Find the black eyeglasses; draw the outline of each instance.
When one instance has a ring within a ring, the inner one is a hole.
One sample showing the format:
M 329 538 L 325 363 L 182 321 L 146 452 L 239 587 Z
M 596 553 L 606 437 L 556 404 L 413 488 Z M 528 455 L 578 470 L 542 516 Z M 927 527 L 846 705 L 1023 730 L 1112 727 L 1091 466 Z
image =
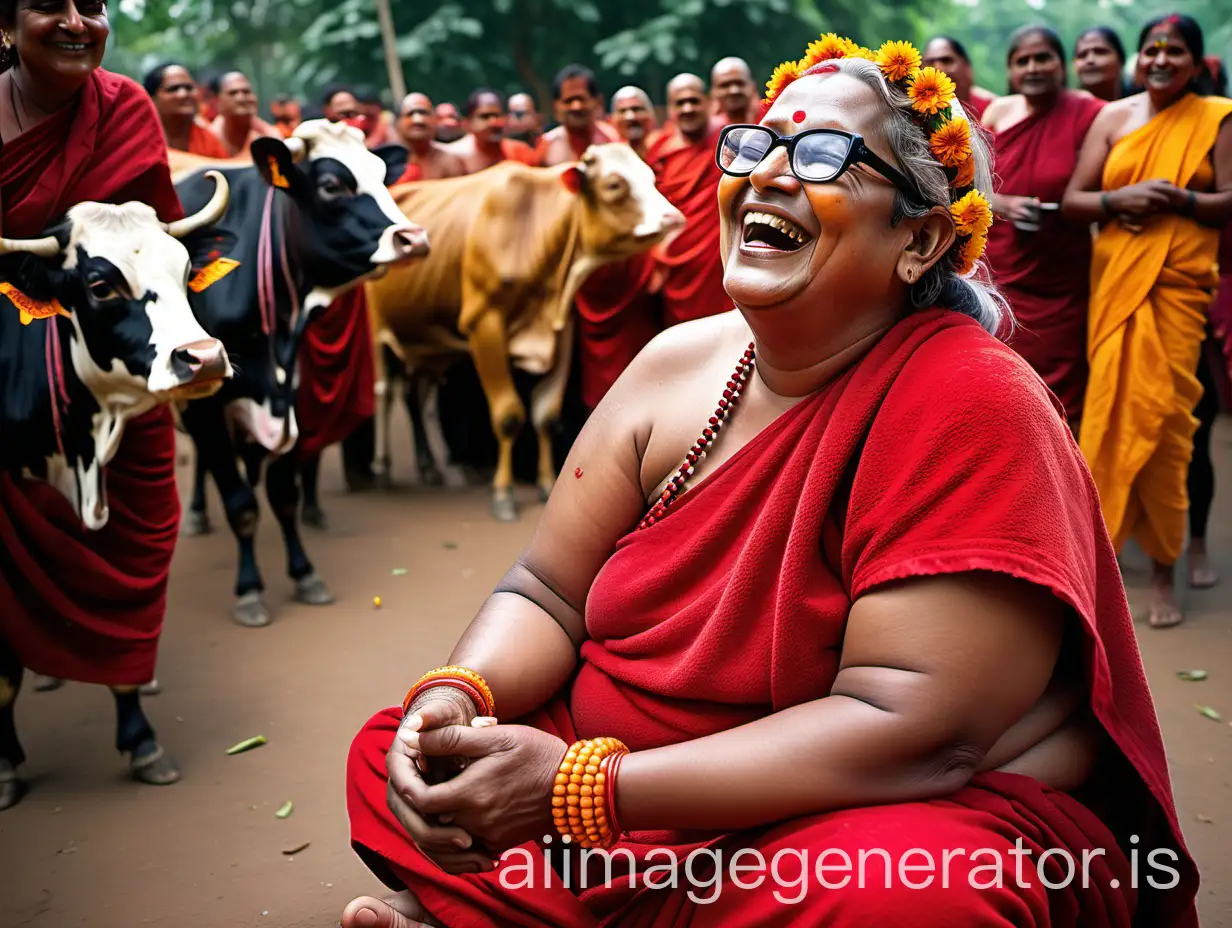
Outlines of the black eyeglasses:
M 900 172 L 870 150 L 861 136 L 836 129 L 822 128 L 808 130 L 791 136 L 781 136 L 766 127 L 755 125 L 729 125 L 721 131 L 716 150 L 716 164 L 725 174 L 738 177 L 748 177 L 776 147 L 783 145 L 787 147 L 790 170 L 802 182 L 825 183 L 834 181 L 856 163 L 865 164 L 886 178 L 913 202 L 923 205 L 924 200 L 913 184 Z

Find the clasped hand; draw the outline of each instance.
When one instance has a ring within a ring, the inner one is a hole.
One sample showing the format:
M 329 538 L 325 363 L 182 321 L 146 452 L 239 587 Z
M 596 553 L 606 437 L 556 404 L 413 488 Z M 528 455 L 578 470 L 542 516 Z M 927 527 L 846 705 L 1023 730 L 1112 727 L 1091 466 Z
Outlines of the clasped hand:
M 492 720 L 476 719 L 453 699 L 433 700 L 414 708 L 404 720 L 387 755 L 387 805 L 421 851 L 449 874 L 480 873 L 492 870 L 499 855 L 510 848 L 554 832 L 550 803 L 555 775 L 568 746 L 563 740 L 529 726 L 497 725 Z M 452 759 L 462 770 L 443 782 L 432 784 L 425 772 L 448 767 Z
M 1190 192 L 1163 179 L 1152 179 L 1110 191 L 1107 195 L 1108 206 L 1123 224 L 1135 231 L 1141 230 L 1147 218 L 1159 214 L 1176 214 L 1186 212 L 1190 205 Z

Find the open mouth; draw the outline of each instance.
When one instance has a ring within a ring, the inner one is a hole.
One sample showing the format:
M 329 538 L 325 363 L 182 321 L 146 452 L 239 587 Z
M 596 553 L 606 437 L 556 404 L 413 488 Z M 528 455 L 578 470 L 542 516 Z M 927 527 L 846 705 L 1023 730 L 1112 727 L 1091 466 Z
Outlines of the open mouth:
M 751 211 L 746 213 L 743 220 L 742 243 L 748 247 L 781 252 L 796 252 L 813 240 L 813 236 L 797 224 L 782 217 L 763 212 Z
M 58 50 L 72 54 L 78 54 L 83 53 L 93 47 L 93 43 L 52 42 L 51 45 Z

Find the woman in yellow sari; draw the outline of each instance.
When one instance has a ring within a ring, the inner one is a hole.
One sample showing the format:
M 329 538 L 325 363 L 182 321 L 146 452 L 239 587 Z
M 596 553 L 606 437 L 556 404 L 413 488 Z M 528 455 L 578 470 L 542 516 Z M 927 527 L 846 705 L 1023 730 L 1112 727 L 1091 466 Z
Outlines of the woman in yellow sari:
M 1183 617 L 1173 589 L 1174 567 L 1185 541 L 1187 504 L 1186 478 L 1197 421 L 1192 413 L 1203 391 L 1195 375 L 1204 334 L 1205 315 L 1218 281 L 1217 255 L 1220 229 L 1232 215 L 1232 130 L 1224 121 L 1232 111 L 1232 100 L 1204 95 L 1203 32 L 1191 17 L 1174 14 L 1150 21 L 1139 37 L 1138 70 L 1145 92 L 1108 104 L 1092 124 L 1062 205 L 1066 217 L 1103 223 L 1093 254 L 1088 331 L 1089 385 L 1079 441 L 1095 479 L 1108 529 L 1118 549 L 1133 536 L 1154 563 L 1149 621 L 1154 628 L 1178 625 Z

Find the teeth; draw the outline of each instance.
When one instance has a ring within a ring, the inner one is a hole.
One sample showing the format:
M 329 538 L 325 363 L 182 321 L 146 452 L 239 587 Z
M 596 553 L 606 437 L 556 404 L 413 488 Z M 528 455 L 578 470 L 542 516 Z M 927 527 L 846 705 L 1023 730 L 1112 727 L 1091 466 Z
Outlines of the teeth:
M 751 211 L 745 214 L 743 225 L 746 227 L 754 223 L 759 223 L 767 225 L 781 231 L 793 240 L 804 245 L 812 236 L 796 224 L 781 217 L 762 212 Z
M 82 43 L 55 43 L 56 47 L 68 50 L 75 51 L 84 50 L 87 46 Z

